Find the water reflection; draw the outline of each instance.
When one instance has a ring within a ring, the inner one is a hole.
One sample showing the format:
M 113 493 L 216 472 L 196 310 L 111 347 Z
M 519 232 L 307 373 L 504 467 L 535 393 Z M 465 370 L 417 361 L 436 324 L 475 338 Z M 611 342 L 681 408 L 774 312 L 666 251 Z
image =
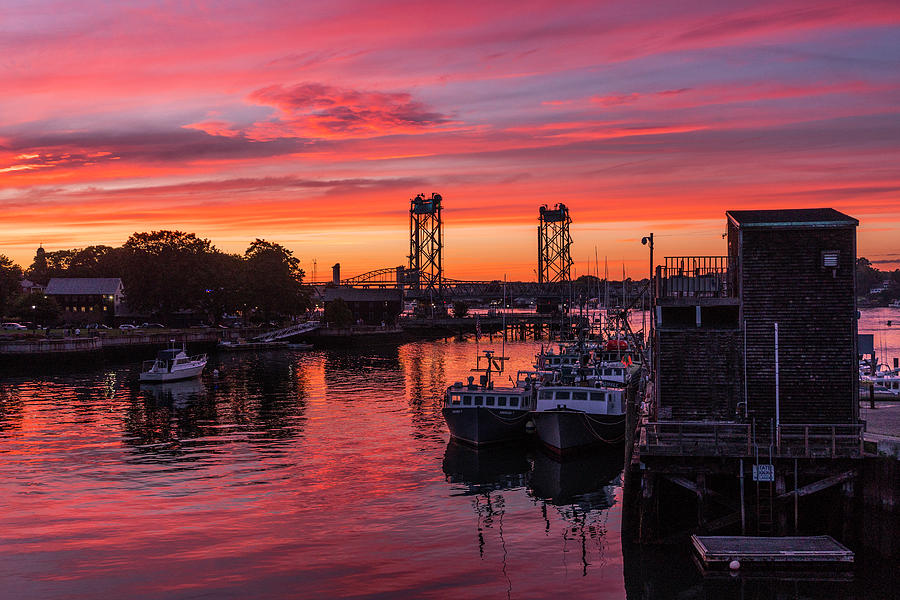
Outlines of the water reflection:
M 479 449 L 451 440 L 447 445 L 442 465 L 446 479 L 463 495 L 473 495 L 525 486 L 530 468 L 525 445 L 511 444 L 498 445 L 492 448 Z
M 140 383 L 140 390 L 143 394 L 148 395 L 154 399 L 157 403 L 170 403 L 181 406 L 205 393 L 206 388 L 204 383 L 199 379 L 191 379 L 187 380 L 164 383 Z

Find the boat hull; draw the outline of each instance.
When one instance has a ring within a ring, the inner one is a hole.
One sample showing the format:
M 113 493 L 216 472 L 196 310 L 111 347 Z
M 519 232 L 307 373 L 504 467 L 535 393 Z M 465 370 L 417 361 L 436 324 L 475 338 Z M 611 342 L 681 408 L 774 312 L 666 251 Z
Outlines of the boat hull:
M 579 411 L 556 409 L 552 410 L 532 412 L 532 416 L 536 431 L 542 443 L 555 452 L 564 453 L 599 445 L 621 444 L 625 431 L 625 418 L 623 414 L 613 415 L 591 414 Z
M 205 363 L 170 372 L 163 371 L 159 372 L 142 372 L 139 378 L 141 382 L 152 383 L 160 383 L 183 380 L 199 377 L 205 367 Z
M 529 420 L 529 412 L 524 410 L 514 410 L 483 407 L 445 407 L 441 410 L 450 431 L 450 435 L 455 439 L 469 444 L 480 445 L 489 444 L 524 438 L 526 434 L 526 424 Z

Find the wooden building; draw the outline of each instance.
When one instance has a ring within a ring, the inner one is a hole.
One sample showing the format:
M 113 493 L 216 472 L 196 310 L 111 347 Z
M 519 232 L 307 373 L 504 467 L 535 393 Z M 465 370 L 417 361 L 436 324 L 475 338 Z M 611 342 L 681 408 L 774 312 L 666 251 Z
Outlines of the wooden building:
M 698 498 L 699 530 L 711 531 L 740 521 L 742 533 L 750 520 L 758 533 L 787 532 L 792 509 L 795 531 L 802 520 L 799 498 L 840 485 L 849 499 L 861 451 L 862 426 L 858 417 L 857 330 L 855 271 L 857 220 L 832 209 L 727 211 L 727 256 L 667 257 L 655 272 L 654 392 L 650 417 L 641 424 L 639 450 L 645 498 L 655 497 L 661 480 Z M 749 483 L 756 492 L 747 510 L 744 480 L 753 473 L 763 474 Z M 718 512 L 709 505 L 709 498 L 718 498 Z
M 120 278 L 51 278 L 44 292 L 46 296 L 54 298 L 63 310 L 62 318 L 66 323 L 75 324 L 101 323 L 112 325 L 116 316 L 122 311 L 124 300 L 123 286 Z
M 323 297 L 325 306 L 339 298 L 344 301 L 352 313 L 354 322 L 372 326 L 378 326 L 385 325 L 394 326 L 403 308 L 403 301 L 402 290 L 389 288 L 377 289 L 362 289 L 345 286 L 334 286 L 324 288 Z

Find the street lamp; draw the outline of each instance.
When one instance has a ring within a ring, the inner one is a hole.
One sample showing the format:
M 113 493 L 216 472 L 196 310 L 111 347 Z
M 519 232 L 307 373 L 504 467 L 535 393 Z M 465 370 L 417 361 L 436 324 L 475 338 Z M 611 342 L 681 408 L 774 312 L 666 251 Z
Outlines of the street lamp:
M 650 301 L 650 310 L 651 314 L 650 325 L 650 339 L 652 344 L 652 339 L 654 327 L 654 322 L 656 318 L 655 311 L 654 266 L 653 258 L 654 244 L 654 235 L 651 231 L 649 235 L 642 238 L 641 243 L 646 246 L 649 246 L 650 272 L 649 277 Z

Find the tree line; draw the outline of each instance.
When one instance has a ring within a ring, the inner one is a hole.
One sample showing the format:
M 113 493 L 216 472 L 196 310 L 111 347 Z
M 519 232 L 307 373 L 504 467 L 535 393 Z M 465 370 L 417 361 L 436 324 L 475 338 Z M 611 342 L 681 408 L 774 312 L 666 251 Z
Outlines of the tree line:
M 225 314 L 238 312 L 265 321 L 303 313 L 311 308 L 310 294 L 302 285 L 305 274 L 294 252 L 277 243 L 257 239 L 241 254 L 222 252 L 206 239 L 181 231 L 162 230 L 132 234 L 121 247 L 99 245 L 48 252 L 39 248 L 31 265 L 24 270 L 7 257 L 0 254 L 0 314 L 14 314 L 24 306 L 31 307 L 39 298 L 22 298 L 20 281 L 23 277 L 37 284 L 45 285 L 55 277 L 122 278 L 126 303 L 133 311 L 166 321 L 179 311 L 202 312 L 210 322 L 219 322 Z

